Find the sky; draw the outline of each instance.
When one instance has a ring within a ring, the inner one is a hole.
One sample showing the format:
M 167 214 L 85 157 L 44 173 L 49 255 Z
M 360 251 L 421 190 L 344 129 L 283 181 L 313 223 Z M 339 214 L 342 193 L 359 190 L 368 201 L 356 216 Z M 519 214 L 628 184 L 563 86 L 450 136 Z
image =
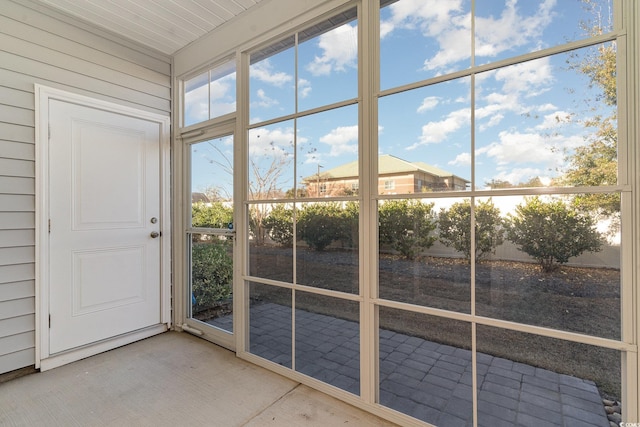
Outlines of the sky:
M 598 113 L 608 114 L 596 100 L 598 90 L 589 88 L 587 77 L 570 68 L 594 51 L 588 48 L 521 63 L 379 98 L 378 105 L 379 154 L 390 154 L 406 160 L 425 162 L 472 181 L 472 159 L 475 158 L 475 188 L 482 189 L 493 179 L 517 184 L 537 177 L 546 184 L 566 170 L 566 155 L 585 143 L 589 131 L 580 123 Z M 593 21 L 598 15 L 586 10 L 581 0 L 476 0 L 475 37 L 475 56 L 471 54 L 471 0 L 400 0 L 381 10 L 380 34 L 381 90 L 388 94 L 396 87 L 440 76 L 585 38 L 581 22 Z M 297 51 L 292 47 L 253 63 L 250 69 L 250 121 L 255 124 L 286 115 L 357 97 L 357 21 L 353 20 L 301 43 Z M 291 189 L 296 181 L 302 187 L 302 179 L 358 159 L 358 113 L 356 104 L 252 129 L 249 134 L 249 154 L 262 175 L 271 168 L 277 168 L 277 185 L 283 190 Z M 223 68 L 215 76 L 210 88 L 201 85 L 187 94 L 186 124 L 193 123 L 233 111 L 235 107 L 235 73 Z M 196 191 L 223 182 L 224 167 L 213 171 L 224 153 L 231 153 L 230 139 L 221 139 L 194 147 L 192 188 Z M 598 0 L 600 17 L 610 16 L 607 0 Z M 208 152 L 215 143 L 218 148 Z

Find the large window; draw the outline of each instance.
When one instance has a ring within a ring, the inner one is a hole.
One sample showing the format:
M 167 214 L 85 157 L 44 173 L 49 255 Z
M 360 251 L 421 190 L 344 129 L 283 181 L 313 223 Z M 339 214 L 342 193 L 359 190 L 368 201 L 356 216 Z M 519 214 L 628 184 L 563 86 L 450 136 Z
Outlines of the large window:
M 421 422 L 437 425 L 608 425 L 626 415 L 637 418 L 638 402 L 621 400 L 638 395 L 636 308 L 633 259 L 638 173 L 633 166 L 628 93 L 628 60 L 637 61 L 625 24 L 634 20 L 623 14 L 637 6 L 632 0 L 469 0 L 449 1 L 382 0 L 345 2 L 345 6 L 237 53 L 246 69 L 239 70 L 237 128 L 235 152 L 244 164 L 234 175 L 244 197 L 236 201 L 235 222 L 240 229 L 237 255 L 241 273 L 235 291 L 242 295 L 241 355 L 318 386 L 398 423 Z M 198 85 L 189 83 L 185 96 L 195 96 Z M 210 70 L 202 81 L 213 82 Z M 197 121 L 184 132 L 197 130 Z

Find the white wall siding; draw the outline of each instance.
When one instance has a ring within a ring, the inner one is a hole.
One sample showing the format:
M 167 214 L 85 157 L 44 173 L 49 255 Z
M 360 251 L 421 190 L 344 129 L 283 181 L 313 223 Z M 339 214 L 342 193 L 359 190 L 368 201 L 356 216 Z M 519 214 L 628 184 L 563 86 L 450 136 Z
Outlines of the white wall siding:
M 170 115 L 171 59 L 165 55 L 149 50 L 58 13 L 31 1 L 0 0 L 0 374 L 35 364 L 35 143 L 35 113 L 34 84 L 40 84 L 161 114 Z

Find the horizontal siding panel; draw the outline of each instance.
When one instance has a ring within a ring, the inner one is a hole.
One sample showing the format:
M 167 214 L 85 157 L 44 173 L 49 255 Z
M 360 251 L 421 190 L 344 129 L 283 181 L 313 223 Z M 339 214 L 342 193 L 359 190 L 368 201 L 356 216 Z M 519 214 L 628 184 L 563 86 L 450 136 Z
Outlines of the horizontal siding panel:
M 0 194 L 0 211 L 8 212 L 25 211 L 35 211 L 35 197 L 32 195 L 24 195 L 4 194 Z
M 30 143 L 35 143 L 35 131 L 34 127 L 30 127 L 0 122 L 0 135 L 3 140 Z
M 9 159 L 30 160 L 35 160 L 35 144 L 31 143 L 27 143 L 11 141 L 1 140 L 0 138 L 0 157 Z
M 34 84 L 34 80 L 31 76 L 27 76 L 23 74 L 15 72 L 8 68 L 3 68 L 1 63 L 0 66 L 0 86 L 10 87 L 10 88 L 21 91 L 31 93 L 33 97 L 35 89 Z M 34 98 L 34 104 L 35 102 L 35 96 Z M 4 65 L 7 67 L 9 65 Z
M 10 159 L 2 158 L 2 153 L 0 153 L 0 175 L 4 176 L 23 177 L 35 177 L 35 161 L 25 160 Z
M 51 33 L 57 34 L 69 40 L 81 41 L 84 45 L 93 47 L 107 54 L 142 66 L 162 74 L 170 75 L 171 71 L 170 64 L 170 58 L 165 54 L 155 51 L 149 51 L 141 46 L 129 47 L 129 41 L 119 39 L 115 41 L 109 37 L 114 37 L 100 29 L 78 21 L 67 16 L 34 4 L 29 5 L 5 2 L 0 13 L 15 20 L 34 27 L 40 28 Z M 44 11 L 44 13 L 37 12 Z
M 14 335 L 29 332 L 35 330 L 35 314 L 20 316 L 8 319 L 0 320 L 0 337 Z
M 27 80 L 33 85 L 34 79 L 42 79 L 44 84 L 48 81 L 56 82 L 71 88 L 81 88 L 92 93 L 107 94 L 113 99 L 123 100 L 165 111 L 170 112 L 169 89 L 165 97 L 159 97 L 107 82 L 85 75 L 68 70 L 61 69 L 52 65 L 7 53 L 0 50 L 0 68 L 6 68 L 6 64 L 10 64 L 11 70 L 28 78 Z
M 14 264 L 35 263 L 35 250 L 34 246 L 25 246 L 23 247 L 0 248 L 0 266 L 5 266 Z M 0 290 L 0 299 L 2 299 L 2 290 Z
M 11 105 L 11 106 L 23 108 L 33 110 L 35 109 L 35 100 L 33 95 L 33 91 L 25 91 L 19 90 L 9 87 L 0 86 L 0 104 Z
M 61 69 L 85 75 L 120 86 L 124 86 L 162 98 L 167 98 L 171 95 L 168 85 L 158 85 L 113 69 L 108 69 L 103 66 L 56 51 L 22 40 L 0 32 L 0 50 L 16 56 L 51 65 Z
M 27 177 L 11 177 L 3 176 L 0 172 L 0 194 L 14 194 L 31 195 L 35 194 L 35 178 Z
M 82 43 L 83 39 L 71 40 L 32 26 L 27 25 L 7 17 L 0 16 L 0 32 L 36 45 L 42 46 L 53 51 L 62 52 L 77 58 L 84 58 L 102 67 L 124 73 L 161 86 L 170 87 L 170 80 L 167 73 L 161 73 L 100 51 L 91 46 Z
M 0 212 L 0 230 L 22 230 L 27 229 L 27 230 L 35 228 L 35 212 Z
M 27 281 L 22 281 L 0 284 L 0 302 L 15 300 L 21 300 L 31 298 L 35 296 L 35 280 L 25 280 Z
M 17 264 L 4 266 L 0 266 L 0 283 L 6 283 L 22 281 L 33 280 L 35 279 L 35 263 L 27 263 L 23 264 Z
M 7 354 L 13 353 L 35 347 L 35 331 L 30 331 L 4 337 L 0 337 L 0 357 Z
M 0 230 L 10 230 L 31 229 L 35 228 L 35 212 L 0 212 Z
M 0 103 L 0 121 L 7 123 L 11 123 L 20 125 L 25 126 L 34 126 L 35 116 L 34 110 L 27 109 L 4 104 Z
M 32 348 L 27 349 L 16 352 L 2 356 L 0 356 L 0 372 L 8 372 L 22 368 L 35 365 L 35 350 Z
M 31 297 L 17 300 L 5 301 L 0 302 L 0 319 L 6 319 L 35 313 L 34 306 L 35 308 L 35 298 Z
M 76 84 L 70 85 L 51 80 L 47 76 L 43 77 L 32 76 L 2 68 L 2 64 L 0 64 L 0 85 L 7 85 L 22 90 L 34 92 L 34 83 L 47 86 L 53 88 L 72 92 L 97 99 L 114 102 L 114 98 L 108 91 L 108 95 L 96 92 L 93 87 L 89 86 L 88 88 L 80 87 Z M 152 112 L 162 114 L 168 114 L 168 109 L 151 107 L 125 99 L 116 99 L 115 101 L 119 104 Z M 6 139 L 3 134 L 0 132 L 0 138 Z M 25 141 L 33 143 L 35 136 L 31 140 Z M 0 122 L 0 126 L 4 123 Z
M 24 229 L 20 230 L 0 230 L 0 247 L 13 247 L 30 246 L 35 244 L 35 230 Z M 0 281 L 2 281 L 2 277 L 0 277 Z

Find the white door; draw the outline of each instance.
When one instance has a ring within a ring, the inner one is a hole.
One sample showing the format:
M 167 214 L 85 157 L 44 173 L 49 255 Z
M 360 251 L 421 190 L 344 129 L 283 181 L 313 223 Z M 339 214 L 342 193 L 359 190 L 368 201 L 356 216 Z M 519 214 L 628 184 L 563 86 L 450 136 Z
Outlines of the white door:
M 160 125 L 156 122 L 50 98 L 49 103 L 49 299 L 49 354 L 55 354 L 161 323 L 160 240 Z

